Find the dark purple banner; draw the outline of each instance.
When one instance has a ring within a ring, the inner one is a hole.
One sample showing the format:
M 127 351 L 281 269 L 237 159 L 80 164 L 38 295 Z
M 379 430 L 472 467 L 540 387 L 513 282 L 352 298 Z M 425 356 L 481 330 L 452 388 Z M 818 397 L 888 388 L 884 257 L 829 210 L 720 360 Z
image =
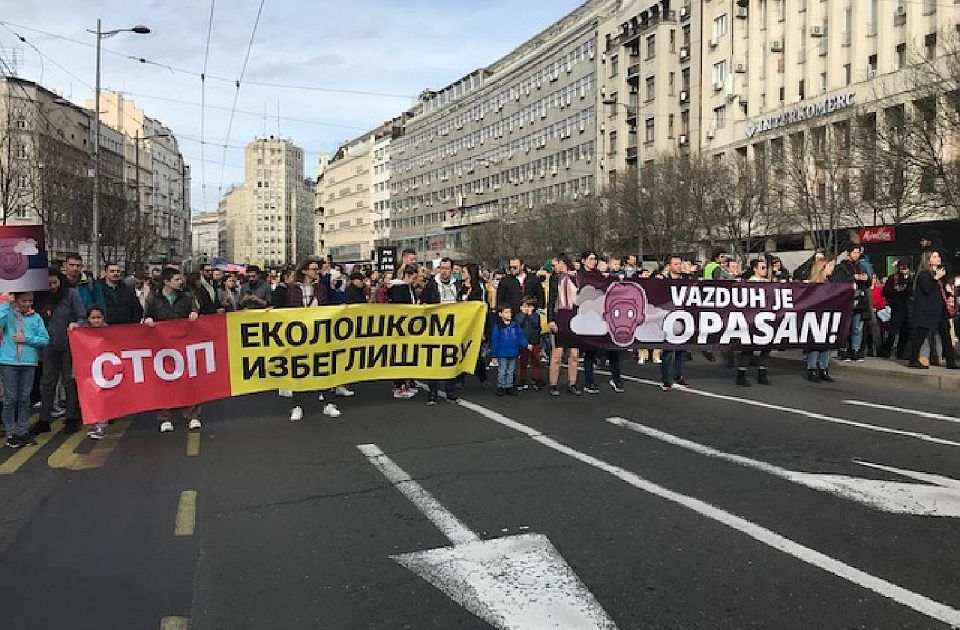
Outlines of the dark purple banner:
M 796 348 L 825 349 L 845 347 L 850 326 L 853 304 L 853 287 L 846 283 L 826 283 L 822 284 L 642 279 L 618 280 L 603 278 L 604 285 L 597 281 L 580 289 L 572 306 L 569 299 L 557 301 L 558 345 L 588 349 L 685 348 L 728 346 L 746 349 L 775 349 Z

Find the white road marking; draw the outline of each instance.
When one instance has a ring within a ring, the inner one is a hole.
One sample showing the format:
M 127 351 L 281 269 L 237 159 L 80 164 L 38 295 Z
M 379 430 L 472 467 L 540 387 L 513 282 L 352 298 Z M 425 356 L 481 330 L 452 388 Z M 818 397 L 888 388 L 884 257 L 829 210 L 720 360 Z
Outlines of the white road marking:
M 612 475 L 634 487 L 689 509 L 707 518 L 725 525 L 771 547 L 910 608 L 922 614 L 953 626 L 960 626 L 960 611 L 946 605 L 850 566 L 825 554 L 791 540 L 775 532 L 698 499 L 675 492 L 643 478 L 636 474 L 565 445 L 497 412 L 460 398 L 460 405 L 502 425 L 527 435 L 533 440 L 545 446 Z
M 433 585 L 479 618 L 501 630 L 523 630 L 531 628 L 554 628 L 574 630 L 616 630 L 616 626 L 594 597 L 545 536 L 531 533 L 484 541 L 462 523 L 374 444 L 356 446 L 384 476 L 448 537 L 454 546 L 392 556 L 394 560 Z
M 949 415 L 904 408 L 888 405 L 855 400 L 844 400 L 843 403 L 849 405 L 865 407 L 882 410 L 908 414 L 931 419 L 940 420 L 953 423 L 960 423 L 960 417 L 951 416 Z
M 960 517 L 960 481 L 947 477 L 859 461 L 854 463 L 922 481 L 921 484 L 868 479 L 842 475 L 810 473 L 794 471 L 739 455 L 722 452 L 714 448 L 618 417 L 610 417 L 607 422 L 647 436 L 706 456 L 731 462 L 746 467 L 758 470 L 812 489 L 825 492 L 888 512 L 914 515 L 948 517 Z
M 848 419 L 781 405 L 716 393 L 688 387 L 679 388 L 675 387 L 672 391 L 696 395 L 713 399 L 727 401 L 796 415 L 812 419 L 894 435 L 916 439 L 923 441 L 951 447 L 960 447 L 960 442 L 937 437 L 925 433 L 902 430 Z M 624 380 L 660 387 L 661 382 L 623 375 Z M 596 371 L 600 373 L 609 374 L 609 372 Z

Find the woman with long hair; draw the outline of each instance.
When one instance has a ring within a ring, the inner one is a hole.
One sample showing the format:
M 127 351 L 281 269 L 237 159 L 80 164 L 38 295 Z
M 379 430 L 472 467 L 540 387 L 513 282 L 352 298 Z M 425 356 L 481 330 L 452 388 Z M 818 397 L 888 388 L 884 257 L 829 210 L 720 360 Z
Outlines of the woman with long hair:
M 831 357 L 831 350 L 825 350 L 807 349 L 807 379 L 812 382 L 834 382 L 835 380 L 829 373 L 829 368 Z M 829 281 L 834 269 L 834 261 L 823 258 L 815 260 L 812 265 L 808 283 L 824 283 Z
M 944 282 L 946 271 L 943 265 L 940 251 L 931 248 L 923 253 L 920 266 L 915 280 L 913 322 L 915 329 L 913 344 L 909 357 L 908 367 L 926 370 L 928 366 L 922 365 L 919 361 L 921 346 L 930 335 L 930 331 L 937 332 L 942 342 L 942 353 L 948 369 L 958 369 L 948 324 L 950 318 L 948 313 L 949 307 L 955 305 L 947 291 Z
M 462 279 L 457 298 L 457 302 L 470 301 L 486 302 L 486 289 L 478 264 L 468 263 L 462 266 Z M 483 386 L 487 381 L 488 351 L 486 347 L 486 325 L 484 331 L 484 337 L 481 342 L 481 348 L 474 374 Z M 464 375 L 460 374 L 457 380 L 461 385 L 464 381 Z

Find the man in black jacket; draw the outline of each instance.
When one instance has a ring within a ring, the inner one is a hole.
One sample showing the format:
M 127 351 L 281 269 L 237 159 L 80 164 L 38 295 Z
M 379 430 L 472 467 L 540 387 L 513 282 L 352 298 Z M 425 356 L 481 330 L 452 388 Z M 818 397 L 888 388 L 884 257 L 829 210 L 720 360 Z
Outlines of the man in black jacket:
M 891 310 L 888 335 L 882 346 L 878 351 L 878 356 L 889 359 L 895 341 L 897 342 L 896 357 L 904 360 L 909 349 L 911 325 L 909 314 L 909 304 L 913 290 L 913 283 L 914 279 L 907 259 L 901 259 L 898 263 L 898 271 L 889 276 L 882 291 L 882 295 L 886 299 Z
M 870 279 L 860 262 L 864 248 L 859 244 L 852 244 L 847 247 L 848 258 L 837 265 L 831 279 L 835 281 L 851 283 L 851 288 L 854 292 L 854 310 L 851 323 L 850 338 L 850 350 L 842 360 L 849 361 L 854 360 L 863 361 L 863 354 L 861 350 L 863 341 L 864 317 L 870 309 L 870 301 L 867 294 L 870 290 Z
M 544 293 L 542 285 L 536 274 L 528 273 L 522 257 L 514 257 L 510 259 L 508 274 L 500 281 L 497 291 L 497 306 L 510 305 L 513 313 L 519 313 L 520 306 L 524 298 L 532 298 L 536 300 L 537 309 L 546 307 Z
M 118 324 L 139 323 L 143 317 L 142 307 L 134 289 L 126 285 L 122 280 L 119 266 L 112 262 L 105 262 L 104 267 L 104 278 L 100 282 L 105 301 L 105 317 L 108 324 L 113 325 Z

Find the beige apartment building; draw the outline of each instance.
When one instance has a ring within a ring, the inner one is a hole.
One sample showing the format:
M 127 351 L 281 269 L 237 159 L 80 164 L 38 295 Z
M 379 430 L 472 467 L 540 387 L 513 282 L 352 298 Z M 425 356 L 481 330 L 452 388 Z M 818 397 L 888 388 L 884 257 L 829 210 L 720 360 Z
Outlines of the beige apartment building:
M 191 221 L 192 225 L 192 248 L 194 264 L 194 268 L 198 268 L 198 263 L 208 262 L 213 258 L 220 257 L 219 240 L 219 218 L 217 210 L 194 214 Z
M 388 121 L 377 129 L 342 145 L 333 157 L 321 155 L 318 171 L 316 203 L 318 218 L 318 251 L 324 256 L 340 262 L 372 261 L 375 242 L 389 239 L 389 216 L 390 143 L 398 130 L 398 121 Z
M 314 183 L 304 178 L 303 150 L 286 139 L 270 136 L 255 139 L 245 148 L 245 176 L 243 184 L 227 193 L 221 201 L 219 211 L 225 226 L 224 240 L 226 257 L 233 262 L 271 266 L 294 264 L 301 258 L 314 253 L 315 241 L 314 216 Z
M 182 260 L 191 257 L 190 167 L 186 164 L 174 132 L 160 121 L 147 115 L 136 104 L 119 93 L 106 91 L 101 93 L 101 129 L 108 128 L 121 132 L 124 141 L 121 152 L 125 160 L 125 176 L 128 198 L 139 202 L 138 230 L 143 243 L 140 263 L 157 263 L 170 259 Z M 88 99 L 86 105 L 91 111 L 94 107 L 93 99 Z

